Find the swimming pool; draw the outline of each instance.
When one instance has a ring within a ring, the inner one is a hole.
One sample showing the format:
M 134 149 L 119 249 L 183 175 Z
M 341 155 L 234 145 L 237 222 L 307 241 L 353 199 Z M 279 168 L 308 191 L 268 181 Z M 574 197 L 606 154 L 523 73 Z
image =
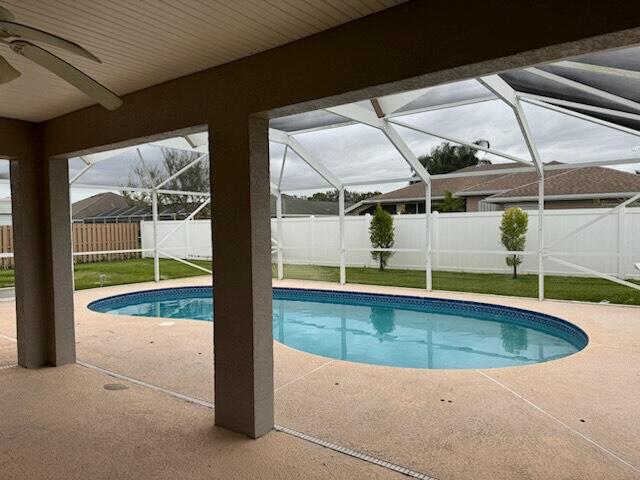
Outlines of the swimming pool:
M 274 339 L 295 349 L 326 357 L 355 362 L 401 367 L 438 369 L 492 368 L 540 363 L 568 356 L 584 348 L 589 339 L 579 327 L 558 318 L 532 311 L 475 302 L 415 297 L 284 288 L 273 288 L 273 331 Z M 213 321 L 212 287 L 184 287 L 145 291 L 110 297 L 92 302 L 88 308 L 99 312 L 125 315 Z

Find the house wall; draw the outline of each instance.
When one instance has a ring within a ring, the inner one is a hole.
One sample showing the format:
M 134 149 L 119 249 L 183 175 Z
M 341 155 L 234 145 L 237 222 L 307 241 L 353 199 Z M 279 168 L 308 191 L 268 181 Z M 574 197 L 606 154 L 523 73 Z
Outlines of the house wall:
M 480 202 L 483 198 L 487 198 L 484 196 L 476 196 L 472 197 L 465 197 L 466 201 L 466 211 L 469 212 L 476 212 L 480 211 L 479 201 Z
M 625 199 L 585 199 L 581 200 L 549 200 L 545 201 L 545 210 L 570 209 L 589 209 L 603 207 L 610 207 L 618 204 Z M 393 214 L 399 213 L 401 205 L 403 214 L 409 214 L 424 213 L 424 203 L 413 202 L 413 203 L 382 204 L 383 208 Z M 496 203 L 486 202 L 490 205 L 495 206 L 496 210 L 502 211 L 511 207 L 518 207 L 528 210 L 534 210 L 538 208 L 538 202 Z M 487 196 L 473 196 L 471 197 L 464 197 L 466 201 L 466 212 L 481 212 L 480 203 Z M 376 205 L 366 204 L 350 213 L 352 215 L 363 215 L 375 211 Z

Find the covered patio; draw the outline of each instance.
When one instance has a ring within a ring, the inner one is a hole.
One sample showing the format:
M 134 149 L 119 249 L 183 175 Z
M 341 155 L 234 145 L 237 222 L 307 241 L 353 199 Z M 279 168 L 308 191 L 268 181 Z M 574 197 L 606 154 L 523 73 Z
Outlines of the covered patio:
M 552 2 L 495 4 L 438 2 L 363 2 L 359 9 L 337 1 L 315 9 L 303 1 L 293 10 L 252 5 L 240 14 L 224 2 L 224 12 L 194 2 L 183 9 L 134 4 L 104 5 L 2 1 L 18 19 L 90 46 L 104 61 L 104 66 L 81 65 L 121 94 L 123 105 L 111 112 L 17 56 L 24 78 L 0 87 L 0 157 L 10 159 L 16 277 L 16 304 L 0 303 L 0 475 L 4 478 L 403 478 L 515 478 L 637 478 L 640 448 L 633 377 L 638 377 L 637 309 L 492 297 L 489 301 L 551 312 L 581 325 L 594 340 L 579 354 L 546 365 L 496 372 L 403 371 L 331 361 L 274 344 L 272 336 L 269 139 L 292 145 L 292 135 L 268 129 L 281 118 L 324 109 L 363 123 L 375 123 L 400 150 L 414 172 L 428 184 L 428 176 L 398 139 L 377 99 L 460 80 L 482 78 L 490 91 L 511 105 L 526 136 L 527 125 L 518 114 L 519 100 L 503 83 L 498 73 L 639 43 L 638 10 L 630 2 L 602 2 L 580 10 L 578 23 L 574 6 Z M 189 321 L 161 328 L 156 320 L 109 319 L 87 311 L 86 302 L 107 291 L 73 293 L 68 159 L 208 131 L 215 286 L 215 333 L 211 342 L 211 323 Z M 374 113 L 365 115 L 347 105 L 373 99 Z M 532 147 L 528 167 L 542 174 L 544 167 Z M 279 27 L 257 27 L 265 14 Z M 431 296 L 427 262 L 427 289 L 410 293 Z M 464 35 L 451 35 L 452 19 Z M 542 263 L 546 247 L 540 243 L 537 254 Z M 494 21 L 498 18 L 521 18 L 521 22 Z
M 555 478 L 569 475 L 586 479 L 637 478 L 640 446 L 636 408 L 636 369 L 628 366 L 638 362 L 638 308 L 548 301 L 541 307 L 537 300 L 446 292 L 428 293 L 420 289 L 346 285 L 343 290 L 428 296 L 486 302 L 539 310 L 573 322 L 588 332 L 591 342 L 585 350 L 566 358 L 538 365 L 476 370 L 423 370 L 369 365 L 315 356 L 274 341 L 274 390 L 276 431 L 254 446 L 206 423 L 214 404 L 211 329 L 210 322 L 109 315 L 90 311 L 85 305 L 107 295 L 147 289 L 210 284 L 210 278 L 206 277 L 87 290 L 76 293 L 78 365 L 61 368 L 61 373 L 22 377 L 13 362 L 15 330 L 10 303 L 1 304 L 0 340 L 2 373 L 19 394 L 20 405 L 11 403 L 14 389 L 5 389 L 1 400 L 8 423 L 5 432 L 14 432 L 19 442 L 1 447 L 11 473 L 20 468 L 38 473 L 45 452 L 57 448 L 54 438 L 31 450 L 42 429 L 61 428 L 67 446 L 72 445 L 73 459 L 60 450 L 53 478 L 67 478 L 83 467 L 85 474 L 100 475 L 106 461 L 111 471 L 132 474 L 126 465 L 133 460 L 140 473 L 162 478 L 190 471 L 193 476 L 212 474 L 243 477 L 288 478 L 303 476 L 310 478 L 401 478 L 400 470 L 414 478 L 463 479 L 506 479 L 522 476 Z M 278 287 L 336 289 L 335 284 L 286 280 L 273 283 Z M 33 430 L 19 434 L 28 413 L 37 409 L 57 412 L 55 418 L 43 413 L 36 416 Z M 257 456 L 256 464 L 237 466 L 243 455 Z M 68 427 L 59 424 L 61 410 L 72 422 Z M 123 384 L 128 390 L 105 390 L 105 385 Z M 74 430 L 91 429 L 91 442 Z M 201 453 L 207 457 L 206 467 L 194 459 Z M 86 466 L 81 451 L 94 460 Z M 79 410 L 65 408 L 78 404 L 86 405 Z M 169 436 L 161 448 L 154 444 Z M 303 457 L 290 465 L 287 459 Z M 386 469 L 375 466 L 385 461 Z

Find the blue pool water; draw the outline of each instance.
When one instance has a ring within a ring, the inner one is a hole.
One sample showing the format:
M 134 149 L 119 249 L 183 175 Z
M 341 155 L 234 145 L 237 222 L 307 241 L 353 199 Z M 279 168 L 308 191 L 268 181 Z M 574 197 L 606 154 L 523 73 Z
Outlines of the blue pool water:
M 437 369 L 491 368 L 541 363 L 573 354 L 586 346 L 588 339 L 581 329 L 563 320 L 535 312 L 481 303 L 425 298 L 280 288 L 273 291 L 273 338 L 293 348 L 322 356 L 355 362 L 402 367 Z M 212 287 L 188 287 L 147 291 L 106 298 L 88 305 L 92 310 L 113 314 L 213 321 Z

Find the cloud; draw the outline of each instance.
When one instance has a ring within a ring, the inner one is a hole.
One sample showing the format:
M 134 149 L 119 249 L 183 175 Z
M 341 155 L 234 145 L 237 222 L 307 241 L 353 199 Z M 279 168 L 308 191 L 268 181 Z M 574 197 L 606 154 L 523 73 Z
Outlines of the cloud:
M 408 166 L 380 131 L 364 125 L 353 125 L 344 127 L 301 134 L 296 136 L 300 143 L 332 172 L 345 182 L 373 179 L 397 178 L 411 173 Z M 526 104 L 524 109 L 540 155 L 544 162 L 557 161 L 572 163 L 584 161 L 605 160 L 632 157 L 637 154 L 638 138 L 609 128 L 535 106 Z M 529 153 L 512 111 L 502 101 L 496 100 L 404 116 L 400 119 L 404 122 L 437 133 L 471 142 L 480 139 L 488 139 L 493 149 L 529 160 Z M 298 158 L 296 162 L 287 160 L 282 184 L 291 188 L 315 185 L 322 181 L 319 175 Z M 417 156 L 427 153 L 444 140 L 401 127 L 397 127 L 399 133 Z M 272 145 L 272 178 L 277 177 L 281 163 L 282 150 Z M 358 188 L 358 190 L 378 190 L 387 191 L 398 186 L 381 184 Z M 640 163 L 615 167 L 622 170 L 633 171 L 640 168 Z M 498 164 L 509 161 L 488 154 L 487 158 Z M 273 169 L 274 164 L 279 167 L 276 173 Z

